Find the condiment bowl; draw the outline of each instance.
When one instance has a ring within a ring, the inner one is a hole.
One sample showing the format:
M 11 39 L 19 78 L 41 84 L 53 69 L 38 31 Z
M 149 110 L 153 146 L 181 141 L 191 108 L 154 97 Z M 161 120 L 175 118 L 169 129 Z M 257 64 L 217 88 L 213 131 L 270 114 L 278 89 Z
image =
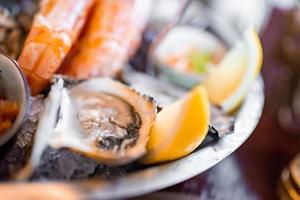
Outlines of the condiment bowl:
M 0 54 L 0 96 L 2 96 L 6 99 L 17 103 L 19 108 L 19 112 L 15 121 L 14 122 L 13 126 L 4 132 L 0 134 L 0 146 L 4 144 L 15 135 L 20 127 L 24 121 L 29 108 L 29 104 L 30 94 L 28 85 L 25 77 L 22 71 L 18 65 L 16 61 L 5 55 Z

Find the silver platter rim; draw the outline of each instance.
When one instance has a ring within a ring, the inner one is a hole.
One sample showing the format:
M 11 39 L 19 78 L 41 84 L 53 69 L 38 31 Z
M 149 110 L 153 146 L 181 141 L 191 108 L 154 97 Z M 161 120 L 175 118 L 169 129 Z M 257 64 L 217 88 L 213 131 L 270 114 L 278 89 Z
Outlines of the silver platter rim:
M 90 180 L 78 182 L 35 182 L 27 183 L 23 182 L 0 183 L 0 197 L 15 197 L 37 199 L 41 198 L 46 199 L 60 198 L 89 199 L 120 199 L 138 196 L 166 188 L 191 178 L 209 169 L 224 159 L 231 154 L 237 149 L 251 136 L 259 121 L 262 113 L 264 102 L 264 86 L 262 77 L 260 75 L 251 88 L 247 96 L 236 117 L 235 124 L 235 132 L 222 138 L 217 142 L 206 146 L 181 159 L 168 163 L 163 164 L 128 174 L 122 177 L 110 180 Z
M 236 117 L 235 126 L 235 132 L 221 139 L 216 143 L 205 147 L 183 158 L 176 161 L 149 168 L 141 171 L 130 174 L 121 178 L 109 181 L 103 181 L 100 188 L 88 194 L 87 198 L 108 199 L 112 199 L 127 198 L 141 195 L 156 191 L 176 184 L 185 181 L 209 169 L 227 157 L 237 149 L 248 139 L 255 129 L 260 119 L 262 113 L 264 102 L 264 86 L 262 77 L 260 76 L 253 85 L 238 113 Z

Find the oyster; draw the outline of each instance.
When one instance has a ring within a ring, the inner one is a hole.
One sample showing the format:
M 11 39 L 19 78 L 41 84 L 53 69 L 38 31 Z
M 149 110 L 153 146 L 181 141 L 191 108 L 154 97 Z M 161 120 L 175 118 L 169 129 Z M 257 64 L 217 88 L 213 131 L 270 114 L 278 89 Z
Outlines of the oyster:
M 63 90 L 62 95 L 62 100 L 59 114 L 60 118 L 49 141 L 50 146 L 57 148 L 67 147 L 110 165 L 119 165 L 128 163 L 143 155 L 146 151 L 146 145 L 150 131 L 155 119 L 156 113 L 156 105 L 153 98 L 143 95 L 125 85 L 107 78 L 96 78 L 84 82 L 70 89 L 71 91 Z
M 48 145 L 55 149 L 68 148 L 108 165 L 122 165 L 130 162 L 140 157 L 146 153 L 146 144 L 156 116 L 156 104 L 152 98 L 141 94 L 125 85 L 116 81 L 106 78 L 95 78 L 81 83 L 69 89 L 63 87 L 63 80 L 59 79 L 52 87 L 48 97 L 45 101 L 45 108 L 41 116 L 36 133 L 31 157 L 27 165 L 16 177 L 18 179 L 27 179 L 39 165 L 42 155 Z

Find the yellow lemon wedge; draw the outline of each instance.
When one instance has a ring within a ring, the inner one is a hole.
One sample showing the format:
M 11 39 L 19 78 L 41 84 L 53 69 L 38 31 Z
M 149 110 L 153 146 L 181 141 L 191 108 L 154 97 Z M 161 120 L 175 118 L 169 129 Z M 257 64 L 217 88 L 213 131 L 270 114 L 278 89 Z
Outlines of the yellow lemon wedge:
M 144 158 L 141 159 L 141 163 L 150 164 L 173 160 L 184 156 L 190 153 L 200 145 L 204 139 L 208 131 L 208 127 L 210 116 L 210 112 L 208 96 L 204 86 L 198 86 L 190 91 L 185 97 L 163 108 L 164 109 L 157 114 L 156 120 L 150 134 L 150 137 L 147 146 L 147 153 Z
M 252 26 L 245 31 L 244 35 L 243 40 L 239 42 L 228 52 L 220 63 L 212 69 L 210 73 L 204 83 L 207 89 L 209 98 L 212 103 L 221 107 L 224 112 L 228 113 L 234 111 L 240 104 L 258 75 L 260 71 L 262 64 L 262 47 L 257 33 Z

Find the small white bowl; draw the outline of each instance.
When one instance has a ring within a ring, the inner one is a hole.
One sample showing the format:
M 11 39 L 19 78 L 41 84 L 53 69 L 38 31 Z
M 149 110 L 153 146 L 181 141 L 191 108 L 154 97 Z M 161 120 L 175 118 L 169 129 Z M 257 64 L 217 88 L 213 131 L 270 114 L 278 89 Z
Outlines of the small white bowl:
M 189 89 L 205 80 L 205 74 L 187 73 L 179 71 L 169 66 L 162 61 L 164 57 L 177 52 L 184 48 L 191 46 L 192 47 L 197 47 L 197 48 L 212 52 L 220 48 L 224 48 L 224 46 L 218 38 L 211 33 L 207 31 L 194 27 L 186 25 L 179 26 L 175 26 L 166 36 L 161 42 L 156 49 L 153 56 L 154 62 L 157 69 L 159 73 L 159 77 L 168 81 L 171 83 L 184 88 Z
M 4 144 L 15 135 L 20 127 L 24 121 L 29 108 L 29 102 L 30 94 L 28 85 L 26 79 L 16 61 L 0 53 L 0 95 L 5 97 L 8 100 L 14 101 L 18 103 L 19 108 L 19 112 L 17 117 L 12 127 L 5 131 L 5 132 L 0 134 L 0 146 Z

